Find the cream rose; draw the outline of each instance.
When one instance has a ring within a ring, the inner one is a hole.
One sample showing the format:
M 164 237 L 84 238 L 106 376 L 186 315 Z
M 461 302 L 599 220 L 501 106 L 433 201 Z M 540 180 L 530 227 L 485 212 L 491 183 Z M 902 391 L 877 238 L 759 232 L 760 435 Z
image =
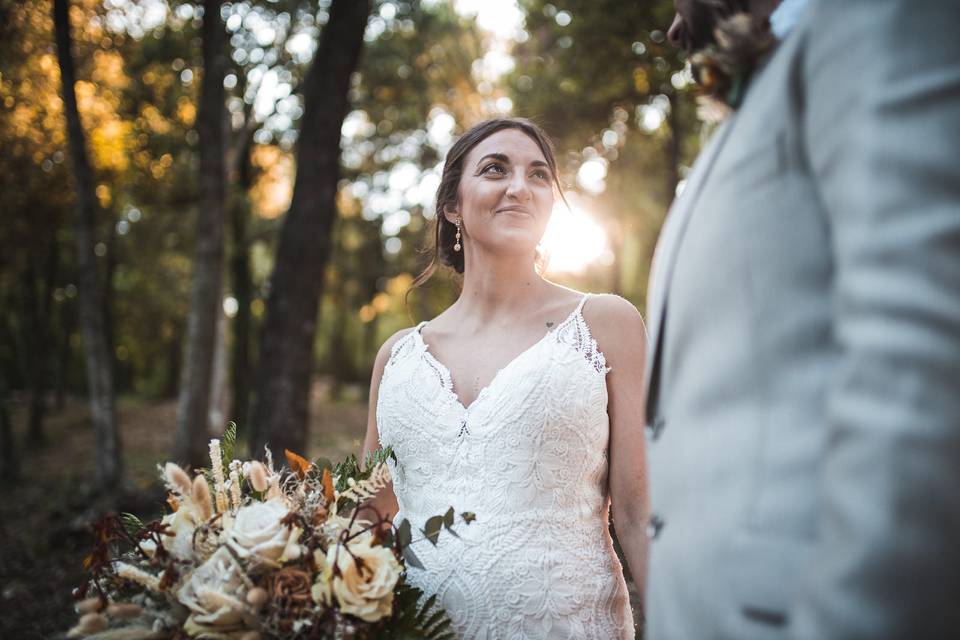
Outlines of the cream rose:
M 297 527 L 288 525 L 281 522 L 289 513 L 287 507 L 277 499 L 264 502 L 256 502 L 239 509 L 227 534 L 227 544 L 241 558 L 254 558 L 274 565 L 300 557 L 300 548 L 298 542 L 302 530 Z
M 333 567 L 333 579 L 330 588 L 342 611 L 368 622 L 375 622 L 391 614 L 394 588 L 401 572 L 401 566 L 392 551 L 388 548 L 373 544 L 372 536 L 364 535 L 348 543 L 349 552 L 340 545 L 331 545 L 326 556 L 327 564 Z M 355 558 L 361 561 L 359 567 Z
M 165 549 L 176 558 L 184 560 L 193 557 L 193 537 L 197 524 L 194 518 L 189 514 L 188 509 L 182 508 L 163 517 L 161 523 L 165 525 L 173 536 L 163 536 L 162 541 Z M 156 545 L 153 540 L 145 540 L 140 545 L 148 555 L 152 557 L 156 550 Z
M 244 600 L 246 587 L 242 575 L 242 569 L 228 549 L 221 547 L 210 558 L 191 573 L 176 594 L 178 600 L 192 612 L 186 626 L 193 631 L 200 632 L 212 628 L 221 631 L 243 628 L 244 619 Z

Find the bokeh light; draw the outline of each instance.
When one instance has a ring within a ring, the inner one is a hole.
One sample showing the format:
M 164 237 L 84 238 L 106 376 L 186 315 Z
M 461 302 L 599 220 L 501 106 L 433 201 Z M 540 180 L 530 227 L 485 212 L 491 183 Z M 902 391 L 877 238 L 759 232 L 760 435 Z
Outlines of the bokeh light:
M 582 273 L 595 263 L 605 261 L 610 254 L 609 244 L 606 232 L 603 228 L 576 197 L 572 196 L 570 209 L 561 202 L 556 205 L 541 244 L 543 250 L 548 260 L 547 270 L 551 272 Z

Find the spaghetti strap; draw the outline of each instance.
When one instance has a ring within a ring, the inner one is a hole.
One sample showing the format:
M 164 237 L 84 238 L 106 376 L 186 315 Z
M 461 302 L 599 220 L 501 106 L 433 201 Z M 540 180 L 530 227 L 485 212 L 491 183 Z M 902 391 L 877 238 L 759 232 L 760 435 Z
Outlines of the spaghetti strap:
M 588 292 L 584 294 L 575 310 L 575 315 L 580 315 L 587 300 L 591 297 L 591 293 Z

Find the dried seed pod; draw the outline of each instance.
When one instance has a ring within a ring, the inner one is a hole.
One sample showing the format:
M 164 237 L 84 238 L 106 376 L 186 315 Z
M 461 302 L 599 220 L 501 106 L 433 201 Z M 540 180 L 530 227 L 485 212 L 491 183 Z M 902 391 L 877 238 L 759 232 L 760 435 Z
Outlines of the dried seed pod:
M 187 473 L 180 467 L 174 463 L 170 462 L 165 464 L 164 472 L 167 480 L 170 486 L 175 489 L 183 496 L 189 496 L 191 492 L 191 482 Z
M 141 606 L 133 603 L 111 603 L 106 610 L 106 614 L 110 617 L 118 619 L 132 619 L 140 616 L 143 610 Z
M 75 604 L 76 613 L 83 614 L 101 611 L 104 607 L 104 601 L 97 597 L 92 597 L 80 601 Z
M 247 592 L 246 597 L 246 602 L 255 608 L 263 606 L 268 601 L 268 594 L 266 590 L 261 587 L 254 587 Z
M 68 632 L 68 638 L 76 638 L 106 630 L 109 625 L 106 617 L 99 613 L 87 613 L 81 617 L 77 625 Z
M 213 514 L 213 508 L 209 486 L 203 475 L 198 475 L 193 481 L 192 498 L 194 503 L 198 511 L 197 515 L 204 521 L 209 520 Z
M 260 640 L 262 635 L 257 631 L 250 631 L 240 636 L 240 640 Z
M 284 494 L 278 483 L 273 482 L 269 487 L 266 496 L 267 500 L 282 499 Z
M 251 484 L 256 492 L 265 492 L 269 486 L 268 472 L 265 466 L 258 461 L 254 461 L 250 467 L 250 472 L 249 476 Z

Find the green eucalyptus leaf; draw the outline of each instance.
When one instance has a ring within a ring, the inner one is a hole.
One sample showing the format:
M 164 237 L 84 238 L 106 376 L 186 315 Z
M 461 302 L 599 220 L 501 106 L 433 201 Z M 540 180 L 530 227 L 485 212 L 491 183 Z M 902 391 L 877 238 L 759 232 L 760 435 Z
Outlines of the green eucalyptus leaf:
M 417 556 L 412 550 L 410 546 L 403 546 L 402 556 L 408 566 L 411 566 L 418 569 L 424 569 L 424 567 Z
M 444 520 L 443 516 L 434 516 L 428 519 L 423 530 L 422 531 L 428 540 L 435 546 L 436 546 L 440 533 L 442 529 Z
M 402 548 L 406 548 L 411 544 L 412 538 L 411 525 L 408 519 L 404 519 L 398 528 L 397 535 L 397 541 Z

